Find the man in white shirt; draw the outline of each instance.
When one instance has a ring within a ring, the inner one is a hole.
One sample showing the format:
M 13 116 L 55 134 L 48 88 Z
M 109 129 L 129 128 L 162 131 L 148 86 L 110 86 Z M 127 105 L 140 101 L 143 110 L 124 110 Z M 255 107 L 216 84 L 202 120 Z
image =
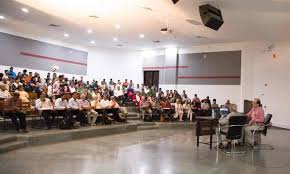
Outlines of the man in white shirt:
M 63 121 L 68 124 L 69 124 L 71 128 L 74 125 L 75 121 L 72 116 L 72 114 L 71 116 L 69 110 L 68 101 L 66 101 L 70 98 L 70 94 L 68 93 L 63 95 L 61 97 L 56 99 L 54 103 L 55 114 L 58 116 L 62 116 L 63 117 Z
M 104 95 L 102 101 L 101 99 L 100 103 L 103 109 L 106 109 L 110 107 L 110 101 L 108 99 L 107 95 Z
M 6 88 L 5 85 L 0 85 L 0 100 L 4 100 L 11 97 L 11 96 L 8 90 L 4 89 Z
M 51 129 L 52 123 L 54 122 L 55 118 L 55 116 L 52 111 L 53 111 L 53 107 L 51 102 L 50 99 L 46 98 L 46 94 L 44 93 L 43 92 L 40 96 L 40 98 L 35 101 L 35 108 L 39 111 L 41 115 L 45 120 L 47 128 L 47 129 Z
M 76 92 L 74 93 L 73 93 L 72 97 L 68 102 L 68 103 L 70 110 L 70 114 L 73 115 L 71 116 L 76 115 L 76 121 L 80 122 L 81 126 L 85 126 L 87 123 L 87 119 L 85 113 L 81 107 L 80 103 L 78 99 L 78 93 Z

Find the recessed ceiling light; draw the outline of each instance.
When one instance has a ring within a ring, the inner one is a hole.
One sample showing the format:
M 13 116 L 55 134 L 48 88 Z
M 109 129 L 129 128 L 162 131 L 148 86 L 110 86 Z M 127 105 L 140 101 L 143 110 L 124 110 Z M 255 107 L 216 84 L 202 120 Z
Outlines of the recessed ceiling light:
M 115 37 L 114 36 L 113 41 L 118 41 L 118 39 L 119 38 Z
M 64 37 L 69 37 L 69 34 L 68 33 L 64 33 Z
M 95 44 L 95 41 L 93 40 L 89 42 L 92 44 Z
M 115 27 L 116 29 L 120 29 L 122 27 L 118 24 L 116 24 Z
M 92 29 L 88 29 L 87 32 L 88 34 L 89 32 L 89 34 L 93 32 L 93 30 Z
M 140 34 L 139 36 L 140 38 L 144 38 L 146 36 L 144 34 Z
M 22 12 L 27 13 L 30 11 L 26 8 L 21 8 Z
M 0 14 L 0 19 L 5 19 L 5 17 L 1 15 Z

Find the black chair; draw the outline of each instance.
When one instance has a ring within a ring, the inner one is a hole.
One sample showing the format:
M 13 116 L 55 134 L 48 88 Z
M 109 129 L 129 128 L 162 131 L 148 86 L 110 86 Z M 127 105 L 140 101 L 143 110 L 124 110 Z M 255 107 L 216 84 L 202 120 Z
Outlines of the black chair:
M 261 124 L 263 125 L 259 125 L 255 130 L 252 130 L 253 135 L 252 138 L 252 144 L 254 148 L 261 148 L 268 150 L 273 150 L 274 148 L 270 145 L 267 144 L 255 145 L 255 135 L 258 134 L 266 136 L 268 131 L 268 127 L 272 126 L 271 125 L 272 114 L 267 114 L 265 120 L 263 121 L 265 122 Z M 263 147 L 264 145 L 264 148 Z
M 224 127 L 219 126 L 219 133 L 226 136 L 227 140 L 230 140 L 231 146 L 233 143 L 231 142 L 242 138 L 243 132 L 243 128 L 247 120 L 247 117 L 245 116 L 231 116 L 229 120 L 229 126 L 222 126 Z M 232 152 L 232 146 L 230 151 L 226 151 L 227 154 L 231 154 L 244 153 L 244 151 L 238 151 Z M 227 131 L 223 130 L 225 129 L 229 129 Z

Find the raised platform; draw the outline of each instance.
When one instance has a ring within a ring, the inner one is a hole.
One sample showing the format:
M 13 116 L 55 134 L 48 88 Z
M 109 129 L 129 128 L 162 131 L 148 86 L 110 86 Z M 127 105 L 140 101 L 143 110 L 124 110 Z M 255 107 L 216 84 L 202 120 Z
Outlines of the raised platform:
M 82 139 L 109 135 L 116 134 L 120 134 L 135 131 L 154 129 L 192 129 L 195 127 L 195 123 L 181 122 L 183 123 L 175 122 L 162 123 L 156 122 L 129 121 L 131 122 L 124 124 L 110 125 L 100 126 L 86 127 L 82 127 L 78 129 L 67 130 L 51 129 L 53 130 L 32 129 L 29 133 L 25 134 L 21 134 L 13 132 L 0 132 L 0 153 L 6 152 L 20 148 L 28 146 L 34 146 L 41 145 L 50 144 L 69 141 Z

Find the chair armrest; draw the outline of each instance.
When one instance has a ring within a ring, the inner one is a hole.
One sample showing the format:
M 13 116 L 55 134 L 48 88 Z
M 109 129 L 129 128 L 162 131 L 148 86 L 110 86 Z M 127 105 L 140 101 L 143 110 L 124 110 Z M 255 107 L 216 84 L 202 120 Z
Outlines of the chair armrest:
M 257 126 L 257 128 L 253 130 L 253 134 L 255 134 L 255 132 L 262 128 L 266 127 L 267 126 L 271 126 L 273 124 L 271 123 L 267 123 L 269 124 Z

